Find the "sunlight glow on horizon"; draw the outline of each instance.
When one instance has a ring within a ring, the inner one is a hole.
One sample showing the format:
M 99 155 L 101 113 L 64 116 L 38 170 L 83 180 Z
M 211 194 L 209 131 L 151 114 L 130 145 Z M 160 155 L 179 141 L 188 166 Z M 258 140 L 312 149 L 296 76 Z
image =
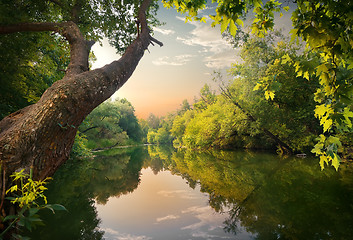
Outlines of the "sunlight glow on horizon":
M 239 49 L 234 49 L 226 40 L 222 38 L 219 26 L 212 28 L 210 22 L 204 23 L 195 21 L 186 23 L 183 17 L 173 9 L 166 9 L 161 6 L 158 12 L 158 18 L 167 24 L 154 28 L 154 37 L 163 43 L 164 47 L 154 46 L 150 46 L 141 60 L 134 73 L 124 86 L 113 95 L 113 98 L 125 98 L 132 103 L 135 109 L 135 113 L 138 118 L 146 118 L 152 113 L 158 116 L 162 116 L 177 110 L 184 99 L 187 99 L 192 106 L 195 97 L 199 97 L 200 89 L 206 84 L 216 86 L 212 79 L 212 75 L 213 71 L 222 71 L 224 74 L 231 64 L 240 60 L 239 53 Z M 103 40 L 103 47 L 96 43 L 92 48 L 98 60 L 93 64 L 92 69 L 101 67 L 121 57 L 115 53 L 115 49 L 109 45 L 107 40 Z M 288 24 L 283 17 L 278 27 L 282 27 Z

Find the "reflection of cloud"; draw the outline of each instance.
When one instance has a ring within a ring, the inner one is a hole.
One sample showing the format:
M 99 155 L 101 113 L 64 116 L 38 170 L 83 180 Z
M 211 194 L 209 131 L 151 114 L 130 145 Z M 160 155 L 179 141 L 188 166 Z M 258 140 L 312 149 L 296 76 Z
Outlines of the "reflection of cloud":
M 150 240 L 153 238 L 145 236 L 144 235 L 140 236 L 123 233 L 120 233 L 117 231 L 110 228 L 104 228 L 100 230 L 104 231 L 107 235 L 108 234 L 112 235 L 112 239 L 121 240 Z
M 193 224 L 183 227 L 182 230 L 192 230 L 192 236 L 196 238 L 213 239 L 213 238 L 218 239 L 232 239 L 235 237 L 229 236 L 221 236 L 218 234 L 212 234 L 211 232 L 215 230 L 220 230 L 223 232 L 222 222 L 224 221 L 224 217 L 220 214 L 215 214 L 211 207 L 207 206 L 203 207 L 204 206 L 193 206 L 181 212 L 184 214 L 190 214 L 197 218 L 199 221 Z
M 201 23 L 196 21 L 188 22 L 188 23 L 196 27 L 191 31 L 189 36 L 181 37 L 177 37 L 177 40 L 187 45 L 194 46 L 198 46 L 202 47 L 201 53 L 206 53 L 209 55 L 204 58 L 205 65 L 210 68 L 220 68 L 229 67 L 231 62 L 234 62 L 235 54 L 235 50 L 226 40 L 221 37 L 219 26 L 213 28 L 208 24 Z M 179 19 L 184 21 L 184 19 L 180 17 L 176 17 Z
M 198 232 L 192 233 L 192 236 L 196 238 L 213 239 L 211 238 L 221 239 L 219 238 L 226 239 L 233 239 L 233 237 L 223 236 L 213 235 L 205 232 L 199 231 Z
M 176 66 L 180 66 L 184 65 L 188 62 L 190 61 L 193 56 L 189 54 L 185 54 L 183 55 L 179 55 L 172 58 L 171 58 L 167 56 L 158 58 L 157 60 L 152 61 L 153 64 L 158 66 L 167 65 Z
M 153 29 L 155 32 L 158 32 L 164 35 L 170 35 L 175 33 L 175 31 L 173 30 L 167 29 L 163 29 L 156 27 Z
M 168 220 L 172 220 L 180 218 L 180 216 L 174 215 L 167 215 L 167 216 L 159 218 L 156 219 L 157 222 L 160 222 Z
M 176 197 L 184 199 L 196 199 L 197 197 L 192 193 L 185 190 L 175 190 L 173 191 L 159 191 L 158 194 L 163 196 L 164 197 L 170 197 L 174 198 Z
M 197 206 L 193 206 L 195 207 L 191 207 L 186 210 L 182 211 L 182 213 L 189 213 L 194 215 L 199 221 L 199 222 L 183 227 L 182 229 L 186 229 L 197 230 L 201 228 L 202 227 L 207 227 L 209 231 L 211 231 L 217 228 L 223 227 L 216 223 L 222 222 L 225 218 L 219 214 L 214 214 L 214 211 L 208 206 L 203 207 Z
M 120 234 L 116 231 L 110 228 L 103 228 L 105 229 L 100 229 L 102 230 L 106 233 L 108 233 L 113 235 L 117 235 Z

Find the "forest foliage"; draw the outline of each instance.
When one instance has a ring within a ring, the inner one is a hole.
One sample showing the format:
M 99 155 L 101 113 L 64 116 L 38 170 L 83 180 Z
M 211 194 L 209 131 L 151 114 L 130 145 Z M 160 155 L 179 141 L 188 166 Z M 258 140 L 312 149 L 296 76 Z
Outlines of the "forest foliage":
M 318 82 L 314 95 L 314 115 L 320 121 L 321 133 L 317 138 L 313 153 L 320 157 L 320 164 L 322 168 L 329 163 L 338 170 L 341 159 L 342 146 L 348 145 L 345 140 L 351 141 L 353 112 L 352 105 L 353 87 L 352 83 L 353 73 L 353 53 L 353 32 L 351 28 L 353 21 L 352 15 L 353 13 L 352 2 L 346 1 L 314 0 L 316 1 L 297 0 L 291 18 L 293 26 L 291 33 L 292 41 L 304 41 L 307 55 L 305 60 L 292 58 L 290 54 L 279 56 L 268 64 L 279 66 L 284 65 L 295 69 L 295 77 L 304 78 L 310 83 Z M 211 26 L 221 24 L 221 32 L 228 31 L 233 38 L 237 34 L 237 30 L 243 26 L 242 17 L 248 13 L 253 8 L 254 16 L 253 21 L 250 27 L 252 34 L 258 37 L 264 38 L 268 32 L 274 29 L 274 12 L 279 12 L 281 17 L 290 7 L 275 0 L 268 1 L 264 3 L 259 0 L 248 0 L 236 3 L 228 0 L 212 1 L 215 5 L 214 15 L 209 15 L 212 21 Z M 206 1 L 191 1 L 163 0 L 164 6 L 169 8 L 174 7 L 179 12 L 187 14 L 186 20 L 206 21 L 206 17 L 202 16 L 198 11 L 206 8 Z M 258 76 L 257 83 L 253 89 L 263 91 L 264 97 L 271 102 L 276 98 L 276 93 L 281 85 L 278 79 L 280 72 L 271 72 L 269 68 L 268 74 L 264 76 Z
M 308 61 L 315 67 L 314 63 L 320 61 L 321 55 L 309 50 L 303 50 L 303 45 L 292 42 L 278 31 L 272 31 L 261 37 L 255 36 L 248 36 L 247 40 L 241 44 L 241 62 L 233 65 L 229 72 L 229 76 L 225 77 L 216 72 L 213 77 L 219 87 L 216 91 L 206 84 L 200 91 L 198 99 L 191 105 L 185 100 L 178 111 L 166 118 L 162 118 L 161 128 L 149 132 L 154 138 L 146 139 L 151 143 L 158 143 L 157 139 L 163 135 L 164 140 L 169 138 L 164 134 L 168 131 L 175 147 L 184 147 L 192 149 L 225 148 L 240 148 L 273 149 L 280 153 L 284 153 L 288 150 L 292 153 L 314 153 L 318 152 L 317 136 L 323 136 L 324 131 L 320 125 L 321 121 L 313 115 L 317 108 L 317 90 L 320 86 L 320 77 L 312 77 L 308 80 L 306 74 L 299 74 L 291 63 L 296 62 L 300 65 L 308 65 Z M 352 146 L 352 132 L 339 132 L 340 144 L 337 137 L 330 136 L 326 139 L 320 140 L 320 144 L 338 144 L 336 151 L 342 156 L 349 157 L 348 151 Z M 323 162 L 319 162 L 323 168 Z M 287 61 L 282 59 L 292 59 Z
M 109 149 L 118 146 L 124 146 L 134 144 L 142 143 L 144 136 L 143 130 L 135 114 L 134 107 L 126 98 L 114 100 L 110 99 L 104 102 L 88 115 L 84 122 L 80 126 L 76 138 L 75 144 L 73 148 L 73 152 L 78 155 L 88 155 L 90 150 L 96 150 Z
M 319 156 L 322 168 L 330 162 L 337 170 L 342 155 L 350 158 L 349 151 L 352 145 L 352 121 L 353 33 L 350 27 L 353 23 L 352 5 L 350 1 L 317 0 L 313 1 L 297 0 L 292 15 L 293 30 L 291 31 L 292 43 L 280 36 L 272 33 L 276 12 L 281 16 L 290 9 L 286 4 L 273 0 L 264 3 L 260 0 L 250 0 L 235 2 L 230 0 L 212 1 L 214 13 L 204 17 L 200 11 L 206 8 L 207 1 L 171 0 L 163 0 L 162 5 L 167 8 L 174 8 L 185 16 L 187 21 L 211 22 L 212 26 L 221 25 L 221 33 L 227 33 L 230 38 L 238 39 L 244 27 L 244 16 L 252 11 L 253 17 L 249 32 L 241 43 L 243 63 L 234 65 L 230 71 L 231 81 L 220 80 L 221 91 L 216 94 L 207 85 L 200 91 L 200 99 L 191 105 L 185 102 L 178 112 L 159 119 L 153 115 L 137 127 L 138 120 L 131 115 L 131 106 L 125 103 L 113 104 L 121 107 L 104 104 L 89 116 L 78 134 L 75 147 L 84 149 L 85 142 L 91 148 L 105 148 L 118 143 L 125 144 L 129 141 L 157 143 L 165 143 L 173 141 L 175 145 L 193 148 L 222 147 L 232 146 L 256 148 L 261 147 L 269 148 L 278 147 L 279 152 L 311 152 Z M 43 92 L 56 81 L 62 78 L 69 63 L 69 46 L 60 34 L 43 33 L 17 33 L 13 35 L 1 34 L 0 39 L 1 51 L 0 58 L 1 83 L 0 118 L 37 101 Z M 87 40 L 97 41 L 106 36 L 121 54 L 135 37 L 136 29 L 135 17 L 140 1 L 133 0 L 123 4 L 113 1 L 65 1 L 59 3 L 55 1 L 32 2 L 28 5 L 5 0 L 2 4 L 0 21 L 4 24 L 38 21 L 58 22 L 73 21 L 78 23 L 81 31 Z M 158 5 L 154 0 L 147 16 L 151 25 L 160 24 L 155 17 Z M 106 113 L 110 116 L 102 117 L 104 109 L 115 109 L 121 113 Z M 95 145 L 84 136 L 104 139 Z M 293 42 L 303 40 L 305 49 L 297 47 Z M 76 6 L 82 10 L 79 15 L 74 10 Z M 130 13 L 123 16 L 117 12 Z

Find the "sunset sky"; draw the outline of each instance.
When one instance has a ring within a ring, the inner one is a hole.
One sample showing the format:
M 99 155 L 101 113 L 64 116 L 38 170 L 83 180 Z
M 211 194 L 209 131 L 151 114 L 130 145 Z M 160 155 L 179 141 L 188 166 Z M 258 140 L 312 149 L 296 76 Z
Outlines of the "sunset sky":
M 166 9 L 161 6 L 158 12 L 158 19 L 166 24 L 154 29 L 154 37 L 163 43 L 164 47 L 154 46 L 150 45 L 149 49 L 143 57 L 132 76 L 125 85 L 114 94 L 114 97 L 122 98 L 126 98 L 132 103 L 135 108 L 136 114 L 139 118 L 147 118 L 150 112 L 158 116 L 162 116 L 177 109 L 183 100 L 187 99 L 191 105 L 195 96 L 198 97 L 199 91 L 205 83 L 212 84 L 212 73 L 216 70 L 221 70 L 224 72 L 230 67 L 232 63 L 239 61 L 238 50 L 234 49 L 225 39 L 222 39 L 219 25 L 212 29 L 210 19 L 207 23 L 193 22 L 185 23 L 184 17 L 178 13 L 173 9 Z M 108 42 L 104 40 L 102 48 L 98 43 L 93 46 L 93 50 L 98 60 L 93 64 L 93 68 L 101 67 L 119 58 L 115 53 L 115 49 L 109 46 Z M 291 24 L 282 17 L 276 25 L 278 28 Z M 207 9 L 201 14 L 207 14 L 213 9 Z

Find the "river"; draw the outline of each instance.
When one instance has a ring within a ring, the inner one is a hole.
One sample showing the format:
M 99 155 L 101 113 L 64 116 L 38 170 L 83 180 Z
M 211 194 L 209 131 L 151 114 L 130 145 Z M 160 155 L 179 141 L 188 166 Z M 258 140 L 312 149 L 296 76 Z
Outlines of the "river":
M 61 167 L 48 187 L 47 195 L 49 203 L 59 203 L 68 208 L 67 212 L 58 211 L 54 215 L 48 210 L 41 210 L 41 216 L 46 226 L 36 228 L 30 235 L 31 239 L 42 240 L 68 239 L 147 240 L 235 239 L 353 239 L 353 164 L 343 164 L 337 173 L 331 166 L 321 171 L 317 159 L 309 158 L 282 157 L 267 153 L 239 151 L 211 151 L 203 152 L 176 150 L 166 146 L 149 146 L 143 147 L 116 149 L 97 153 L 94 159 L 71 159 Z

